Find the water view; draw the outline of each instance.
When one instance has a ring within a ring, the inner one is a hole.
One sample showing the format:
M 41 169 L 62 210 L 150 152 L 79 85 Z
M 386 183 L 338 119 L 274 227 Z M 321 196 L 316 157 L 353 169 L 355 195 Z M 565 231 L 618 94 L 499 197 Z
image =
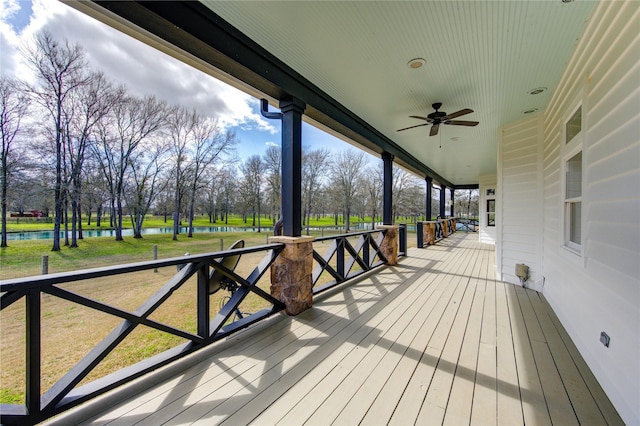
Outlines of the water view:
M 7 240 L 42 240 L 53 239 L 54 231 L 28 231 L 26 232 L 12 232 L 7 234 Z M 258 232 L 258 227 L 242 227 L 220 226 L 201 226 L 199 227 L 194 227 L 194 233 L 201 233 L 206 232 L 210 233 L 223 232 Z M 115 237 L 115 230 L 83 230 L 83 237 L 87 238 L 96 237 Z M 173 234 L 173 227 L 163 227 L 161 228 L 143 228 L 142 235 L 163 234 Z M 353 224 L 351 228 L 355 231 L 370 229 L 370 224 L 361 224 Z M 321 228 L 313 227 L 309 229 L 313 230 L 344 230 L 344 226 L 339 226 L 335 227 L 323 227 Z M 123 229 L 122 234 L 124 237 L 129 236 L 133 236 L 133 229 Z M 260 227 L 261 232 L 272 233 L 273 227 Z M 180 233 L 186 235 L 188 232 L 188 227 L 180 227 Z M 64 238 L 64 231 L 60 231 L 61 238 Z
M 54 231 L 29 231 L 27 232 L 15 232 L 7 234 L 8 240 L 38 240 L 53 239 Z M 194 227 L 194 232 L 237 232 L 241 231 L 252 232 L 257 232 L 259 228 L 255 227 L 241 228 L 225 226 L 211 226 L 209 227 Z M 94 237 L 115 237 L 115 230 L 83 230 L 83 237 L 87 238 Z M 143 228 L 142 235 L 161 234 L 173 234 L 173 227 L 164 227 L 162 228 Z M 122 236 L 133 236 L 133 229 L 122 229 Z M 188 234 L 188 227 L 180 227 L 180 234 Z M 272 228 L 262 226 L 261 231 L 266 232 L 271 232 Z M 61 238 L 64 238 L 64 231 L 60 231 Z

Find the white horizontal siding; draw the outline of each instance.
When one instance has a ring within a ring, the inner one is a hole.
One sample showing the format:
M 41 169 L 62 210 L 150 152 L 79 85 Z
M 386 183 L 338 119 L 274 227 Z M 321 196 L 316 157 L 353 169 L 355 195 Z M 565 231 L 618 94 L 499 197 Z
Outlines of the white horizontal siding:
M 541 250 L 542 240 L 542 205 L 539 201 L 542 194 L 540 181 L 542 161 L 541 140 L 541 122 L 542 116 L 538 114 L 503 128 L 500 149 L 501 160 L 499 164 L 501 188 L 500 196 L 501 204 L 501 220 L 500 225 L 501 235 L 498 255 L 500 259 L 499 266 L 502 279 L 508 282 L 519 283 L 519 279 L 515 275 L 515 264 L 522 263 L 528 265 L 530 278 L 528 284 L 535 287 L 535 283 L 542 280 Z
M 594 373 L 627 424 L 640 424 L 640 35 L 640 2 L 599 2 L 544 115 L 543 178 L 544 293 Z M 562 131 L 564 121 L 580 99 L 583 106 L 584 117 L 583 176 L 583 256 L 577 256 L 563 248 L 562 225 L 563 221 L 561 185 Z M 598 340 L 601 330 L 611 335 L 611 347 L 605 348 Z

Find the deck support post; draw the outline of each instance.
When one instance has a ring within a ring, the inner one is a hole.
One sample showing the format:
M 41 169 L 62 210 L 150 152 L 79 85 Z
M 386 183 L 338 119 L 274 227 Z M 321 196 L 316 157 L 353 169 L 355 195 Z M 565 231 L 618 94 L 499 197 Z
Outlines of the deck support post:
M 390 266 L 394 266 L 398 264 L 399 240 L 399 225 L 387 225 L 385 224 L 377 227 L 377 229 L 387 229 L 383 240 L 380 246 L 380 250 L 384 256 L 387 260 L 386 264 Z
M 26 364 L 26 381 L 25 398 L 26 408 L 29 414 L 35 417 L 40 413 L 41 409 L 41 291 L 37 288 L 29 290 L 26 295 Z
M 425 207 L 425 221 L 430 221 L 431 219 L 432 205 L 432 179 L 431 177 L 427 177 L 425 178 L 426 184 Z
M 446 188 L 447 187 L 442 184 L 441 183 L 440 194 L 440 200 L 439 198 L 440 203 L 439 208 L 440 206 L 439 212 L 439 216 L 442 220 L 445 216 L 445 206 L 446 192 Z
M 383 167 L 383 225 L 393 225 L 392 199 L 393 177 L 393 155 L 386 152 L 382 153 Z
M 454 217 L 455 216 L 454 211 L 455 198 L 454 197 L 455 188 L 450 188 L 450 217 Z
M 302 142 L 302 116 L 306 107 L 305 103 L 295 98 L 289 97 L 280 100 L 279 106 L 282 116 L 282 187 L 281 194 L 282 198 L 283 236 L 299 237 L 302 231 L 301 200 L 301 186 L 302 174 L 301 170 Z
M 285 312 L 289 315 L 297 315 L 312 307 L 313 291 L 312 273 L 313 269 L 313 243 L 314 237 L 310 236 L 291 237 L 287 236 L 276 236 L 271 238 L 271 243 L 284 243 L 285 247 L 271 266 L 271 283 L 270 292 L 273 297 L 283 302 L 286 306 Z

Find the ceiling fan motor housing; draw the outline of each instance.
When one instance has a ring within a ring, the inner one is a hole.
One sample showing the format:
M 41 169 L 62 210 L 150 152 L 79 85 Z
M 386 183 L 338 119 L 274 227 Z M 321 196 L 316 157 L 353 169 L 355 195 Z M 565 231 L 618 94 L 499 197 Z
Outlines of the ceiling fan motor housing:
M 475 126 L 479 124 L 477 121 L 453 120 L 456 118 L 473 112 L 473 110 L 466 108 L 453 113 L 449 115 L 445 112 L 438 109 L 443 105 L 440 102 L 431 104 L 435 111 L 431 113 L 426 117 L 418 116 L 410 116 L 410 118 L 418 119 L 424 121 L 424 123 L 404 128 L 396 130 L 401 131 L 429 125 L 432 125 L 429 135 L 434 137 L 438 132 L 439 126 L 440 124 L 464 126 Z
M 446 112 L 445 112 L 435 111 L 437 112 L 430 113 L 427 117 L 435 122 L 439 122 L 447 115 Z
M 429 119 L 433 120 L 434 124 L 437 124 L 441 122 L 443 117 L 444 118 L 447 114 L 444 112 L 438 111 L 439 109 L 442 105 L 443 104 L 439 102 L 437 103 L 433 103 L 432 106 L 435 111 L 435 112 L 429 114 L 428 117 Z

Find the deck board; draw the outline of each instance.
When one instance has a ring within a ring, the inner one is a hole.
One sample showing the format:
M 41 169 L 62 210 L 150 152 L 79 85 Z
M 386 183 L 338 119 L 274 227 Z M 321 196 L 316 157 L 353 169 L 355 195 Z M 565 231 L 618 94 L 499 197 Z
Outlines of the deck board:
M 358 281 L 322 295 L 314 300 L 314 307 L 295 318 L 275 316 L 183 361 L 184 366 L 172 366 L 173 375 L 146 387 L 133 398 L 107 406 L 96 401 L 51 420 L 51 424 L 72 424 L 86 412 L 82 424 L 98 425 L 249 424 L 263 425 L 424 424 L 623 424 L 542 294 L 495 280 L 495 248 L 478 243 L 476 235 L 459 233 L 425 249 L 411 249 L 398 266 L 380 269 Z
M 495 285 L 496 301 L 496 371 L 497 403 L 497 424 L 514 425 L 524 424 L 523 412 L 514 347 L 514 342 L 510 317 L 510 313 L 507 301 L 507 294 L 505 286 Z

